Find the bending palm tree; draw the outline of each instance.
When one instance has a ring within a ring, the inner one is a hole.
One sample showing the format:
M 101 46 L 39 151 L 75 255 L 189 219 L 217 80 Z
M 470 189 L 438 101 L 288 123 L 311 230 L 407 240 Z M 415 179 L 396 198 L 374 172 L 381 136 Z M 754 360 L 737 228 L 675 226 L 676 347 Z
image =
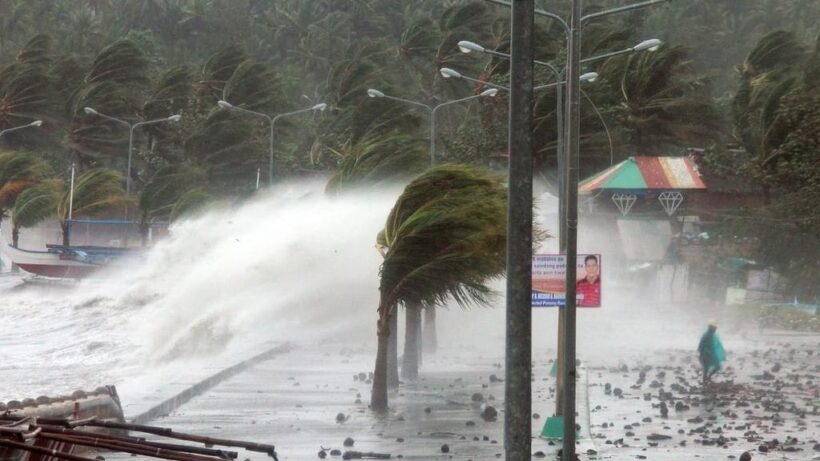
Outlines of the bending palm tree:
M 25 189 L 18 197 L 14 205 L 12 220 L 12 237 L 13 241 L 12 246 L 18 248 L 19 230 L 22 228 L 32 227 L 49 218 L 56 215 L 62 188 L 61 180 L 49 180 L 41 183 L 36 186 Z
M 485 283 L 490 279 L 501 275 L 504 269 L 504 252 L 506 237 L 506 191 L 499 178 L 474 167 L 450 165 L 444 165 L 427 171 L 408 185 L 391 212 L 384 230 L 384 239 L 387 249 L 381 271 L 379 318 L 377 325 L 378 347 L 370 407 L 379 412 L 387 409 L 387 373 L 388 343 L 390 335 L 389 321 L 398 306 L 431 306 L 444 303 L 451 296 L 459 305 L 486 304 L 492 293 Z
M 63 193 L 57 208 L 57 214 L 60 220 L 63 234 L 63 245 L 69 245 L 70 239 L 70 226 L 68 214 L 70 207 L 75 215 L 91 215 L 124 203 L 126 199 L 122 185 L 123 179 L 121 174 L 113 170 L 100 168 L 87 171 L 79 176 L 74 186 L 73 203 L 69 203 L 72 198 L 68 190 Z
M 26 189 L 35 185 L 50 175 L 51 171 L 46 163 L 32 155 L 17 152 L 0 154 L 0 223 L 8 209 L 12 208 L 20 194 Z

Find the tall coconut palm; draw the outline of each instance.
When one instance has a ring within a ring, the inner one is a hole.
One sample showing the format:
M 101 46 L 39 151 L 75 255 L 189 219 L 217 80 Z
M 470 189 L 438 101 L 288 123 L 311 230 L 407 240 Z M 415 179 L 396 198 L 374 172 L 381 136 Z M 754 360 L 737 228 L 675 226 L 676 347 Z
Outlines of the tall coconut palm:
M 182 196 L 190 190 L 201 188 L 207 181 L 206 172 L 200 169 L 186 164 L 175 164 L 159 169 L 145 186 L 139 198 L 140 216 L 140 227 L 144 244 L 152 221 L 159 219 L 169 221 L 173 210 Z
M 422 142 L 407 135 L 396 132 L 387 133 L 372 133 L 341 153 L 342 159 L 338 169 L 328 182 L 326 189 L 327 193 L 339 193 L 355 187 L 370 186 L 401 182 L 423 171 L 429 164 L 428 153 Z
M 202 188 L 194 188 L 183 193 L 175 203 L 171 210 L 170 217 L 171 222 L 175 221 L 187 215 L 189 215 L 203 208 L 208 203 L 212 201 L 212 195 Z
M 223 110 L 213 110 L 197 130 L 184 143 L 185 158 L 191 164 L 201 168 L 207 172 L 209 181 L 218 189 L 228 191 L 247 192 L 253 187 L 252 179 L 266 150 L 267 139 L 253 137 L 255 119 L 233 111 Z
M 663 47 L 655 53 L 640 53 L 610 60 L 605 65 L 602 75 L 622 75 L 619 84 L 624 110 L 623 124 L 629 129 L 631 147 L 638 153 L 646 155 L 655 155 L 669 146 L 691 143 L 702 143 L 706 140 L 716 139 L 721 125 L 719 117 L 708 95 L 703 79 L 693 76 L 687 50 L 682 47 Z
M 12 219 L 12 246 L 18 247 L 20 228 L 32 227 L 45 220 L 56 215 L 62 192 L 63 186 L 60 180 L 52 179 L 41 183 L 35 186 L 25 189 L 17 198 L 14 205 Z
M 64 245 L 68 245 L 70 241 L 70 224 L 68 220 L 69 209 L 72 210 L 73 215 L 82 216 L 92 215 L 126 203 L 125 191 L 122 186 L 123 178 L 119 172 L 108 169 L 99 168 L 90 170 L 78 176 L 74 184 L 73 201 L 68 187 L 63 183 L 59 183 L 62 190 L 61 198 L 57 206 L 57 215 L 61 223 Z
M 735 125 L 735 137 L 746 150 L 753 156 L 754 162 L 742 166 L 746 174 L 761 179 L 772 173 L 776 163 L 772 161 L 779 151 L 779 146 L 785 134 L 779 127 L 782 114 L 781 108 L 785 103 L 787 96 L 800 82 L 807 55 L 805 49 L 791 32 L 775 31 L 763 37 L 749 54 L 740 69 L 739 87 L 732 102 L 732 109 Z M 764 179 L 762 183 L 767 203 L 769 200 L 769 184 Z
M 237 45 L 230 45 L 216 52 L 208 59 L 203 67 L 200 79 L 197 83 L 198 93 L 204 97 L 208 97 L 214 100 L 222 99 L 223 95 L 223 90 L 226 84 L 240 64 L 248 60 L 247 54 L 243 48 Z
M 51 175 L 51 169 L 47 164 L 31 153 L 15 152 L 0 153 L 0 223 L 9 208 L 14 206 L 19 194 L 42 181 Z
M 81 163 L 88 166 L 111 166 L 121 164 L 118 160 L 124 158 L 128 137 L 127 129 L 114 122 L 92 114 L 85 114 L 84 107 L 91 107 L 102 113 L 122 119 L 138 119 L 148 82 L 148 59 L 135 43 L 129 40 L 120 40 L 103 49 L 96 57 L 90 70 L 84 78 L 84 86 L 72 96 L 71 126 L 66 136 L 66 146 L 76 154 Z
M 30 123 L 35 120 L 42 120 L 48 123 L 53 122 L 58 111 L 57 98 L 50 79 L 41 66 L 36 66 L 17 64 L 13 64 L 0 71 L 0 129 L 5 129 Z M 23 137 L 27 136 L 24 131 L 14 136 Z M 4 137 L 4 141 L 8 140 Z
M 379 317 L 377 325 L 378 345 L 370 407 L 379 412 L 387 409 L 387 373 L 388 343 L 390 335 L 389 321 L 398 306 L 422 306 L 439 305 L 451 298 L 461 306 L 488 304 L 491 293 L 486 281 L 503 273 L 506 236 L 506 191 L 500 178 L 474 167 L 450 165 L 442 165 L 424 173 L 409 184 L 389 215 L 384 231 L 384 238 L 387 248 L 381 270 Z

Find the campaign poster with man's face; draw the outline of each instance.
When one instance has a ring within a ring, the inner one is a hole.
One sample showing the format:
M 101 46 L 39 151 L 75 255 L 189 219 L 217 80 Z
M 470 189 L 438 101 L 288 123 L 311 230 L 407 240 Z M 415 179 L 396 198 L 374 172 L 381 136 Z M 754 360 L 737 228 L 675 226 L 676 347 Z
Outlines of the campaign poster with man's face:
M 532 307 L 541 307 L 561 306 L 565 305 L 565 299 L 566 255 L 534 255 L 532 269 Z M 576 302 L 578 307 L 601 307 L 601 254 L 578 254 L 576 270 Z

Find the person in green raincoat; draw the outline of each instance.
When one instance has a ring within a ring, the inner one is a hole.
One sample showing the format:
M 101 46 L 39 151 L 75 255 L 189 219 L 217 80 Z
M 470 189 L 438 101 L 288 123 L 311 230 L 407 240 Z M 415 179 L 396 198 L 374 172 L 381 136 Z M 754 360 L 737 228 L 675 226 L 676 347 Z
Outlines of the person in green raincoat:
M 702 336 L 698 346 L 699 360 L 703 368 L 703 381 L 704 385 L 711 380 L 711 376 L 721 369 L 721 363 L 726 360 L 726 356 L 725 351 L 716 333 L 716 326 L 714 322 L 710 322 L 707 330 Z

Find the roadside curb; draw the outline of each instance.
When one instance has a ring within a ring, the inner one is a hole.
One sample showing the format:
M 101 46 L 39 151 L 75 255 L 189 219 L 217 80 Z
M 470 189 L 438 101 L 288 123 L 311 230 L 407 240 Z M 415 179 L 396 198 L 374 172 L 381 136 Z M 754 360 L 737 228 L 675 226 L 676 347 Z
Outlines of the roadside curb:
M 286 343 L 277 346 L 225 369 L 202 380 L 146 411 L 130 419 L 129 423 L 136 424 L 144 424 L 157 418 L 168 414 L 174 411 L 193 398 L 202 394 L 220 383 L 258 363 L 263 362 L 281 354 L 292 351 L 292 344 Z

